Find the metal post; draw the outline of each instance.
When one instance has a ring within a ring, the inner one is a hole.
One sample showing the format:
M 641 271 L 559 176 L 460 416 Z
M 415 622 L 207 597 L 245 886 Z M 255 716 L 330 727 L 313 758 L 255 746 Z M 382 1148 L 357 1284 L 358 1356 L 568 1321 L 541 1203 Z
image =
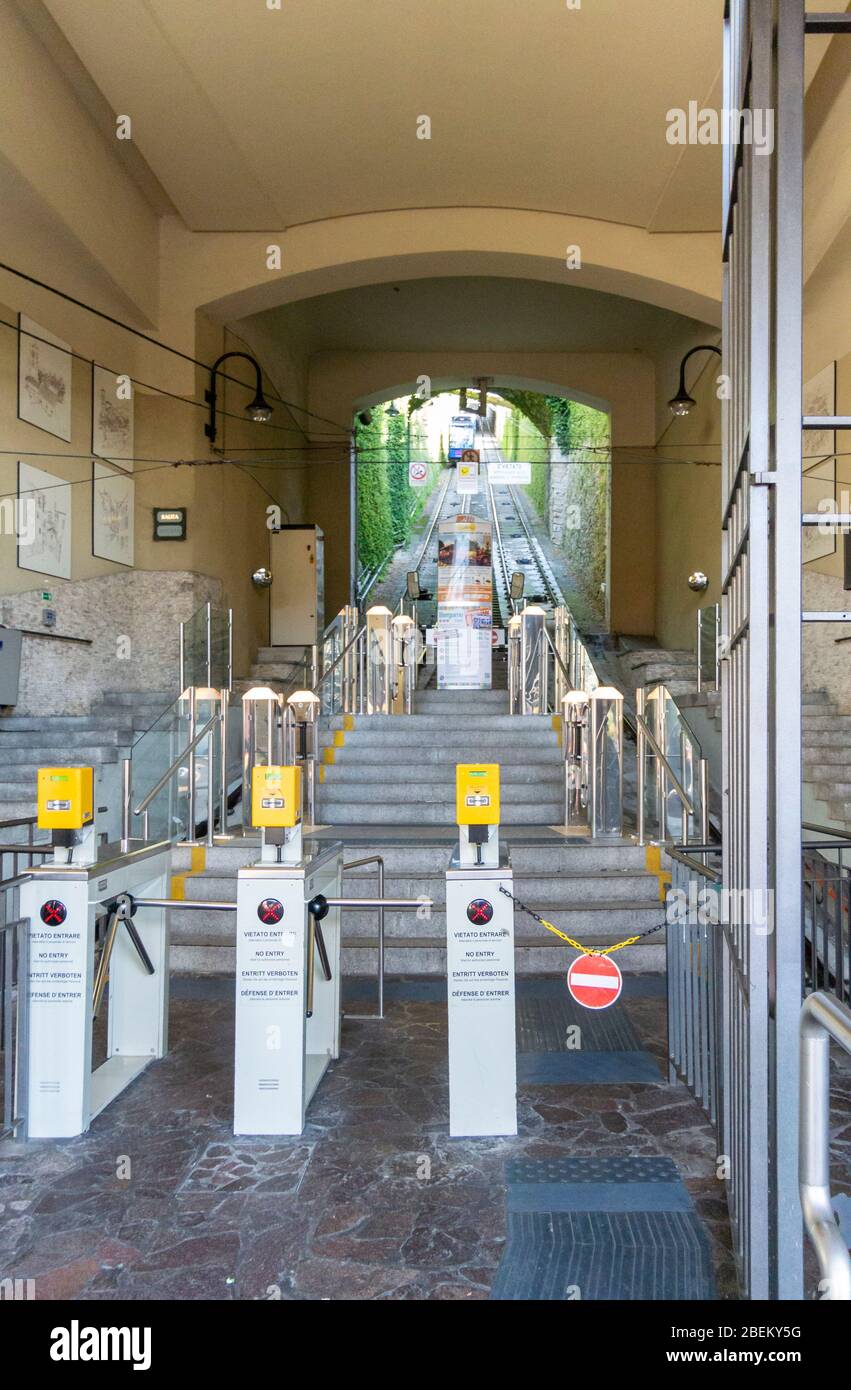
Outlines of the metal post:
M 645 718 L 646 692 L 643 687 L 638 687 L 635 693 L 637 720 L 636 745 L 637 767 L 637 839 L 639 845 L 645 845 L 645 805 L 646 789 L 645 785 L 646 773 L 646 748 L 643 724 Z
M 130 758 L 124 758 L 122 762 L 122 798 L 121 831 L 122 850 L 126 849 L 130 837 L 131 817 L 131 803 L 132 793 L 131 786 L 132 764 Z
M 186 688 L 185 675 L 185 623 L 181 621 L 179 627 L 179 656 L 180 678 L 179 688 L 181 695 Z
M 215 772 L 215 742 L 216 726 L 209 730 L 206 742 L 207 823 L 206 834 L 206 845 L 211 848 L 214 844 L 215 826 L 215 803 L 214 794 Z M 220 709 L 218 727 L 221 731 L 221 709 Z
M 701 693 L 703 689 L 702 672 L 702 609 L 698 608 L 696 616 L 697 621 L 696 642 L 697 674 L 697 692 Z
M 190 842 L 194 842 L 196 825 L 196 786 L 195 782 L 196 770 L 196 750 L 192 748 L 188 756 L 188 838 Z M 189 690 L 189 738 L 191 744 L 194 739 L 196 732 L 196 689 L 193 683 Z
M 599 686 L 589 696 L 590 718 L 589 745 L 590 769 L 590 824 L 592 837 L 621 837 L 623 832 L 623 695 L 614 688 Z
M 227 619 L 227 687 L 229 693 L 233 688 L 233 610 L 229 607 Z
M 771 541 L 774 553 L 773 576 L 773 720 L 769 717 L 773 747 L 773 802 L 770 828 L 775 892 L 774 946 L 776 982 L 774 1003 L 776 1083 L 775 1130 L 776 1158 L 776 1222 L 777 1298 L 800 1300 L 803 1288 L 803 1246 L 801 1224 L 794 1203 L 798 1159 L 794 1137 L 798 1108 L 799 1049 L 797 1039 L 802 973 L 802 752 L 801 729 L 802 642 L 802 530 L 802 354 L 804 94 L 804 0 L 786 0 L 777 7 L 777 54 L 776 247 L 773 262 L 776 295 L 774 460 L 776 473 Z
M 699 778 L 700 817 L 700 843 L 705 846 L 709 844 L 709 760 L 701 757 L 698 768 Z
M 221 704 L 220 717 L 220 739 L 221 755 L 220 778 L 220 832 L 223 836 L 227 833 L 228 815 L 228 743 L 229 721 L 229 688 L 225 687 L 220 693 Z
M 378 605 L 368 611 L 366 617 L 367 714 L 390 714 L 392 709 L 392 614 L 388 608 Z
M 212 678 L 212 605 L 209 600 L 206 605 L 206 665 L 207 669 L 205 682 L 207 689 L 211 688 L 213 683 Z

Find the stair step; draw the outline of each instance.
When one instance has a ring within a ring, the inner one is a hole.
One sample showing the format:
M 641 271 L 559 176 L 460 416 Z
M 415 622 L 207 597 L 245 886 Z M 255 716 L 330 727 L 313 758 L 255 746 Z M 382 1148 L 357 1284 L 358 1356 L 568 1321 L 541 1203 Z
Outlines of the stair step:
M 327 805 L 320 798 L 318 816 L 321 824 L 345 826 L 372 825 L 376 824 L 409 826 L 413 823 L 444 826 L 451 831 L 455 829 L 455 810 L 454 801 L 445 805 L 413 805 L 409 802 L 389 805 L 384 801 L 372 803 L 361 801 Z M 564 810 L 563 800 L 544 803 L 507 806 L 502 817 L 502 825 L 529 825 L 552 826 L 563 820 Z

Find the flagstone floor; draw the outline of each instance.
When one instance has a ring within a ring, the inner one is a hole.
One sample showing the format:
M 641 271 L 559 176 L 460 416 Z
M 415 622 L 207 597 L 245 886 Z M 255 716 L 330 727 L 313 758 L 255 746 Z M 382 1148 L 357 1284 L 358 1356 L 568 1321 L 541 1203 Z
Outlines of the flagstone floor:
M 719 1297 L 737 1297 L 725 1201 L 716 1173 L 716 1142 L 699 1109 L 682 1087 L 666 1085 L 523 1085 L 519 1098 L 519 1135 L 513 1139 L 457 1140 L 447 1136 L 446 1007 L 440 1000 L 393 1000 L 393 985 L 385 1023 L 345 1021 L 343 1054 L 316 1094 L 305 1135 L 291 1140 L 238 1140 L 230 1133 L 233 1020 L 230 981 L 176 980 L 171 1003 L 171 1052 L 151 1067 L 76 1141 L 0 1143 L 0 1279 L 30 1279 L 37 1299 L 487 1299 L 505 1239 L 505 1165 L 507 1158 L 600 1154 L 668 1155 L 675 1160 L 709 1234 Z M 664 998 L 623 999 L 645 1048 L 664 1058 Z

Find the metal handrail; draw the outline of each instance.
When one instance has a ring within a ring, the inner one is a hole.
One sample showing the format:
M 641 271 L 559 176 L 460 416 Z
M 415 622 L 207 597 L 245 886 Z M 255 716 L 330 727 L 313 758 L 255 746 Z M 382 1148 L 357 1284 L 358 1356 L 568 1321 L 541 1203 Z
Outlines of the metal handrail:
M 378 896 L 381 901 L 378 909 L 379 921 L 378 970 L 378 1011 L 374 1014 L 344 1014 L 344 1017 L 359 1020 L 384 1019 L 384 984 L 385 962 L 385 907 L 383 902 L 385 885 L 385 861 L 382 855 L 373 855 L 342 864 L 342 872 L 376 863 L 378 867 Z
M 677 848 L 669 845 L 665 847 L 668 856 L 682 864 L 690 870 L 699 874 L 714 883 L 719 884 L 723 881 L 721 872 L 712 868 Z M 694 846 L 688 845 L 690 851 L 716 851 L 720 849 L 720 845 Z
M 317 693 L 327 679 L 333 672 L 342 660 L 363 636 L 366 631 L 366 625 L 363 625 L 340 652 L 328 668 L 323 673 L 316 683 L 316 689 L 313 693 Z
M 557 650 L 557 649 L 546 627 L 544 630 L 546 639 L 571 691 L 575 689 L 569 672 Z
M 660 747 L 644 717 L 637 713 L 635 717 L 637 726 L 650 745 L 652 750 L 663 766 L 687 814 L 694 815 L 695 811 L 694 805 L 682 787 L 667 758 Z
M 178 769 L 183 761 L 198 745 L 221 719 L 221 714 L 218 712 L 212 715 L 189 743 L 177 756 L 170 766 L 154 786 L 146 795 L 134 810 L 135 815 L 143 814 L 157 794 L 161 791 Z M 194 827 L 190 827 L 190 834 L 194 835 Z
M 803 1002 L 800 1019 L 799 1192 L 805 1227 L 818 1259 L 821 1278 L 819 1293 L 827 1301 L 851 1301 L 851 1256 L 835 1215 L 830 1186 L 829 1077 L 829 1041 L 833 1040 L 851 1055 L 851 1011 L 835 997 L 820 991 L 808 996 Z

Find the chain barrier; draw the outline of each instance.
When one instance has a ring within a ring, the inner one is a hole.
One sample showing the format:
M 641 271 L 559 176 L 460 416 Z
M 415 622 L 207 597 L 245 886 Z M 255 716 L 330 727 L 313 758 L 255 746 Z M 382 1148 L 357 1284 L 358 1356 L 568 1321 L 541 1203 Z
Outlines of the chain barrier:
M 605 948 L 586 946 L 569 936 L 519 900 L 501 884 L 498 891 L 510 899 L 515 906 L 570 946 L 585 955 L 606 956 L 635 944 L 644 938 L 662 929 L 667 924 L 664 922 L 657 924 L 638 934 Z

